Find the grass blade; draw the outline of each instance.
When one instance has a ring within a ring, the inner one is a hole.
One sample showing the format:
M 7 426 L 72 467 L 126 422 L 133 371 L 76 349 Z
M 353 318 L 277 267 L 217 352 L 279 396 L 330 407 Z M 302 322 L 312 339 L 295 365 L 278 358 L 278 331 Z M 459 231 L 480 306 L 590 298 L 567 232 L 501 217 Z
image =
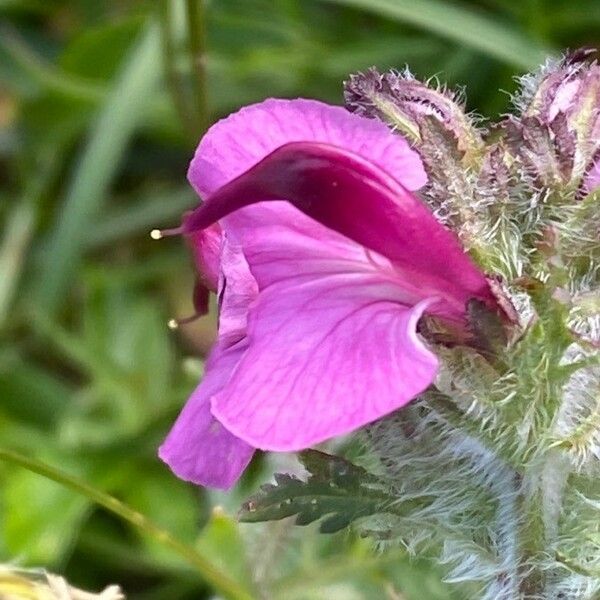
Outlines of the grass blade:
M 63 94 L 84 100 L 96 102 L 102 100 L 105 94 L 103 87 L 92 82 L 74 76 L 46 62 L 30 48 L 15 28 L 10 27 L 3 22 L 0 26 L 0 49 L 14 64 L 34 82 L 39 85 Z
M 19 466 L 56 482 L 80 494 L 137 527 L 177 553 L 190 564 L 225 598 L 232 600 L 252 600 L 252 596 L 244 589 L 222 572 L 196 550 L 175 538 L 167 531 L 158 526 L 143 515 L 109 494 L 95 488 L 77 478 L 54 467 L 33 458 L 27 457 L 11 450 L 0 448 L 0 460 Z
M 11 303 L 15 293 L 24 264 L 26 255 L 33 233 L 35 216 L 33 207 L 28 203 L 16 205 L 9 216 L 5 235 L 0 246 L 0 327 L 9 319 Z
M 140 121 L 158 83 L 161 71 L 159 28 L 153 23 L 143 32 L 139 41 L 133 48 L 91 131 L 89 140 L 68 188 L 66 198 L 44 256 L 39 286 L 36 294 L 38 305 L 53 313 L 63 297 L 83 252 L 88 231 L 92 226 L 106 195 L 109 186 L 117 171 L 128 143 Z
M 326 0 L 326 1 L 358 8 L 415 26 L 483 53 L 498 60 L 526 70 L 536 68 L 550 52 L 522 33 L 506 25 L 488 18 L 482 13 L 457 5 L 453 5 L 437 0 Z

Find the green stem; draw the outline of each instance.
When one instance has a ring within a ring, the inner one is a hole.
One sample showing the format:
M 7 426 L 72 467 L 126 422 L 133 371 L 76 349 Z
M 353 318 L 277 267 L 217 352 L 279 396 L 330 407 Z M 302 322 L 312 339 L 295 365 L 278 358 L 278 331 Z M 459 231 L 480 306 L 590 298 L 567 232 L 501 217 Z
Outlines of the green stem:
M 208 105 L 206 89 L 206 15 L 204 4 L 204 0 L 186 0 L 188 32 L 189 38 L 189 50 L 190 54 L 195 96 L 195 102 L 198 124 L 200 131 L 197 132 L 199 136 L 206 128 L 208 124 Z
M 160 5 L 161 9 L 161 15 L 160 22 L 166 80 L 173 103 L 182 125 L 185 134 L 194 142 L 196 141 L 195 132 L 198 127 L 193 109 L 189 104 L 189 97 L 186 96 L 185 89 L 182 79 L 177 71 L 176 64 L 176 52 L 173 38 L 174 32 L 174 27 L 171 0 L 162 0 Z
M 515 480 L 518 491 L 517 505 L 519 510 L 519 547 L 520 563 L 517 567 L 521 570 L 519 590 L 523 598 L 543 598 L 545 574 L 537 567 L 532 569 L 530 564 L 539 564 L 539 558 L 545 547 L 545 533 L 542 515 L 543 491 L 538 484 L 535 491 L 528 491 L 521 475 L 516 475 Z
M 233 600 L 253 600 L 252 596 L 237 583 L 223 573 L 195 549 L 173 537 L 171 533 L 163 529 L 151 521 L 147 517 L 131 508 L 112 496 L 95 488 L 73 476 L 57 469 L 40 461 L 10 450 L 0 448 L 0 459 L 23 468 L 47 478 L 68 488 L 84 496 L 142 530 L 162 544 L 170 548 L 196 569 L 211 586 L 226 598 Z

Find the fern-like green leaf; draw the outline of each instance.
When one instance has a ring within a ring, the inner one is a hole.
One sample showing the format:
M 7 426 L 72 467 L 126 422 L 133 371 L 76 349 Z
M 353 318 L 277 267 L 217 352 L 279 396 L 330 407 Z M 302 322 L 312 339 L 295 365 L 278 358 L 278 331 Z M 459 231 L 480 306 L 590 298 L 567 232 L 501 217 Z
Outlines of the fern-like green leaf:
M 244 522 L 254 522 L 276 520 L 295 515 L 297 525 L 307 525 L 322 518 L 319 530 L 323 533 L 333 533 L 345 528 L 358 519 L 378 513 L 389 512 L 394 501 L 388 491 L 385 483 L 363 469 L 339 457 L 312 450 L 300 453 L 300 459 L 310 474 L 307 480 L 303 481 L 295 476 L 286 474 L 275 474 L 275 484 L 266 484 L 261 487 L 261 492 L 249 498 L 240 511 L 240 520 Z

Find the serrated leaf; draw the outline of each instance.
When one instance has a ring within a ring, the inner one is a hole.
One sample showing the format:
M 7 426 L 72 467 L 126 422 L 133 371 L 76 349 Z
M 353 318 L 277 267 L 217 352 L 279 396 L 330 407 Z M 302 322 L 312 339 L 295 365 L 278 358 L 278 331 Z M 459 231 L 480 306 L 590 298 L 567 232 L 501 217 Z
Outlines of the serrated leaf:
M 363 469 L 342 458 L 311 450 L 300 453 L 300 459 L 311 475 L 305 482 L 293 475 L 283 474 L 275 474 L 275 484 L 262 485 L 261 492 L 250 498 L 243 506 L 240 513 L 240 519 L 244 522 L 254 522 L 276 520 L 296 515 L 296 525 L 307 525 L 321 519 L 320 532 L 325 533 L 333 533 L 347 527 L 357 519 L 386 511 L 391 507 L 393 500 L 388 493 L 385 483 Z

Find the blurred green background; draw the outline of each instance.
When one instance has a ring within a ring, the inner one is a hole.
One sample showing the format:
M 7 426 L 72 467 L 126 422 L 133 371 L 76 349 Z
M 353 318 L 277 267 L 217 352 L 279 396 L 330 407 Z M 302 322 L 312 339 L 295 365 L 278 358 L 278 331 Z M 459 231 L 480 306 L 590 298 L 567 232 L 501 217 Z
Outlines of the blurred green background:
M 179 552 L 80 493 L 5 461 L 0 461 L 0 562 L 44 567 L 67 576 L 75 585 L 96 590 L 118 581 L 131 599 L 195 599 L 227 594 L 218 577 L 227 577 L 250 597 L 269 599 L 433 599 L 454 597 L 430 564 L 409 561 L 400 547 L 380 556 L 371 553 L 369 543 L 345 533 L 327 537 L 284 521 L 264 526 L 235 524 L 235 513 L 242 500 L 276 469 L 297 468 L 291 456 L 259 457 L 236 490 L 229 494 L 208 492 L 177 481 L 156 457 L 156 448 L 202 372 L 202 361 L 214 334 L 214 316 L 171 333 L 166 326 L 168 318 L 192 313 L 193 270 L 181 239 L 150 241 L 150 228 L 177 225 L 181 212 L 197 202 L 185 181 L 186 166 L 204 126 L 244 104 L 272 96 L 307 96 L 341 104 L 341 84 L 348 74 L 375 65 L 383 69 L 409 66 L 416 75 L 467 87 L 469 109 L 487 117 L 508 111 L 515 76 L 539 63 L 545 53 L 582 46 L 597 46 L 600 39 L 600 4 L 599 0 L 291 0 L 0 0 L 0 400 L 0 446 L 43 461 L 132 506 L 188 546 Z M 184 559 L 189 549 L 221 569 L 213 578 Z

